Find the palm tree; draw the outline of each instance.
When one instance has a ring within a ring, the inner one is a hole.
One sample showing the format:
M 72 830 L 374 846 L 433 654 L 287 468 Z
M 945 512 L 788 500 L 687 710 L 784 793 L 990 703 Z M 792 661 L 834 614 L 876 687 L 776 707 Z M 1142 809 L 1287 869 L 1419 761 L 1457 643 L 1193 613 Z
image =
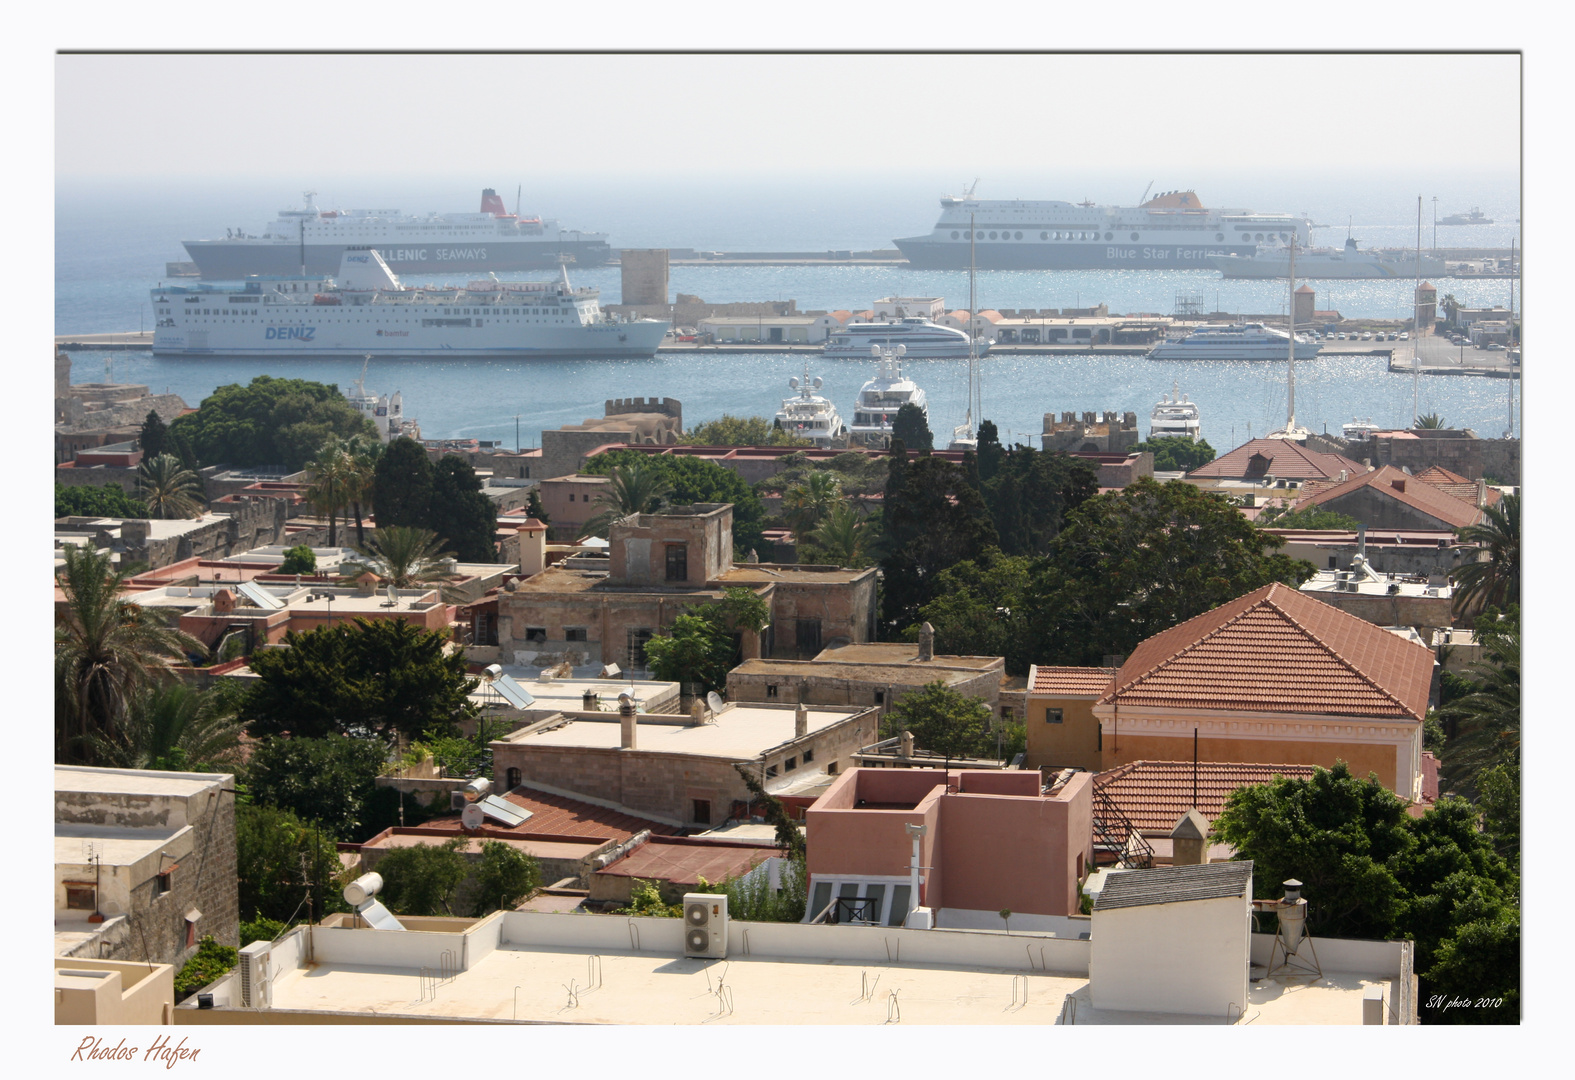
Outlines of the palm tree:
M 869 564 L 868 550 L 873 532 L 867 520 L 847 501 L 841 501 L 830 510 L 820 524 L 809 536 L 817 548 L 836 565 L 851 568 L 861 568 Z
M 147 687 L 135 693 L 128 703 L 122 742 L 95 735 L 93 745 L 98 760 L 106 767 L 184 771 L 215 771 L 235 765 L 246 723 L 237 716 L 236 695 L 217 687 L 205 692 L 179 682 L 167 685 Z
M 597 498 L 597 505 L 602 509 L 585 524 L 587 533 L 604 537 L 612 523 L 632 514 L 654 513 L 663 507 L 671 490 L 671 485 L 661 470 L 648 459 L 632 465 L 615 467 L 609 475 L 609 482 Z
M 95 765 L 105 744 L 128 746 L 127 710 L 135 695 L 172 678 L 167 661 L 184 657 L 186 653 L 206 654 L 204 646 L 193 636 L 165 624 L 157 614 L 123 598 L 125 571 L 114 566 L 110 555 L 87 548 L 67 548 L 56 580 L 65 597 L 65 610 L 58 616 L 55 634 L 56 762 Z
M 443 551 L 439 537 L 430 530 L 406 526 L 389 526 L 374 530 L 361 551 L 361 558 L 348 560 L 342 566 L 343 576 L 354 577 L 369 570 L 398 588 L 435 581 L 447 576 L 441 565 L 442 560 L 452 557 L 452 553 Z
M 200 515 L 204 492 L 201 480 L 196 474 L 185 468 L 177 457 L 167 454 L 161 454 L 140 463 L 138 470 L 138 489 L 152 519 L 192 518 Z
M 345 441 L 345 445 L 351 464 L 348 479 L 347 492 L 356 522 L 356 544 L 358 548 L 365 544 L 363 524 L 363 506 L 370 511 L 376 465 L 385 447 L 381 441 L 362 434 L 355 434 Z
M 1505 495 L 1497 505 L 1484 508 L 1484 522 L 1461 529 L 1458 535 L 1460 547 L 1471 551 L 1473 560 L 1454 569 L 1450 575 L 1455 587 L 1455 609 L 1462 612 L 1488 605 L 1502 608 L 1520 601 L 1520 495 Z M 1488 557 L 1484 560 L 1478 557 L 1485 552 Z
M 792 486 L 783 495 L 783 512 L 796 536 L 806 535 L 825 518 L 829 511 L 841 501 L 840 484 L 830 472 L 816 471 L 805 477 L 803 481 Z
M 337 547 L 337 512 L 351 504 L 350 491 L 357 482 L 357 467 L 344 440 L 330 435 L 307 466 L 313 473 L 313 479 L 304 496 L 319 513 L 327 513 L 329 524 L 329 547 Z
M 1418 417 L 1415 426 L 1418 429 L 1442 429 L 1446 426 L 1444 419 L 1436 413 L 1430 413 Z
M 1478 642 L 1483 646 L 1483 658 L 1469 665 L 1469 674 L 1476 687 L 1439 710 L 1439 718 L 1449 723 L 1450 733 L 1443 751 L 1443 773 L 1453 791 L 1474 795 L 1479 776 L 1485 771 L 1501 764 L 1517 768 L 1520 763 L 1520 634 L 1518 618 L 1509 617 L 1488 628 L 1479 622 Z

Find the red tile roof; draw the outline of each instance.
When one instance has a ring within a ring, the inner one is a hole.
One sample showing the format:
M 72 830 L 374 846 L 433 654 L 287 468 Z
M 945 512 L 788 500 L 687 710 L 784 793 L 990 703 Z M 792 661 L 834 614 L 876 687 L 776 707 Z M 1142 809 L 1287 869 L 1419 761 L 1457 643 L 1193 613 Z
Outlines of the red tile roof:
M 1435 465 L 1415 474 L 1416 478 L 1437 484 L 1452 484 L 1473 483 L 1469 479 L 1437 465 Z
M 1031 665 L 1028 683 L 1030 694 L 1063 697 L 1098 697 L 1110 688 L 1115 669 L 1100 667 L 1064 667 Z
M 1436 485 L 1415 478 L 1392 466 L 1383 466 L 1375 471 L 1354 476 L 1344 483 L 1321 489 L 1297 501 L 1296 509 L 1325 504 L 1366 487 L 1405 504 L 1455 529 L 1477 524 L 1484 516 L 1473 500 L 1469 502 L 1454 496 Z
M 1339 476 L 1342 470 L 1352 475 L 1365 471 L 1365 466 L 1339 455 L 1314 452 L 1291 440 L 1260 438 L 1251 440 L 1208 463 L 1188 473 L 1189 478 L 1222 478 L 1235 479 L 1260 476 L 1264 473 L 1251 471 L 1250 460 L 1259 453 L 1270 461 L 1266 471 L 1277 479 L 1325 479 Z
M 1141 642 L 1118 672 L 1116 688 L 1099 701 L 1131 707 L 1349 716 L 1421 721 L 1426 710 L 1434 659 L 1430 650 L 1296 591 L 1294 587 L 1275 582 Z
M 625 857 L 596 872 L 605 875 L 630 877 L 697 886 L 700 876 L 713 886 L 728 878 L 741 876 L 777 852 L 774 847 L 654 837 L 649 841 L 637 847 Z
M 1241 787 L 1265 783 L 1278 774 L 1293 779 L 1311 778 L 1314 766 L 1204 762 L 1197 763 L 1196 800 L 1194 804 L 1194 766 L 1192 762 L 1135 761 L 1094 776 L 1095 789 L 1110 799 L 1143 835 L 1168 836 L 1180 817 L 1194 806 L 1212 824 L 1219 815 L 1229 794 Z
M 483 833 L 502 838 L 526 838 L 543 836 L 622 841 L 647 828 L 655 835 L 671 835 L 682 831 L 674 826 L 563 796 L 525 788 L 517 788 L 501 797 L 531 812 L 532 816 L 520 825 L 510 828 L 488 818 Z M 421 828 L 462 833 L 459 815 L 426 821 Z

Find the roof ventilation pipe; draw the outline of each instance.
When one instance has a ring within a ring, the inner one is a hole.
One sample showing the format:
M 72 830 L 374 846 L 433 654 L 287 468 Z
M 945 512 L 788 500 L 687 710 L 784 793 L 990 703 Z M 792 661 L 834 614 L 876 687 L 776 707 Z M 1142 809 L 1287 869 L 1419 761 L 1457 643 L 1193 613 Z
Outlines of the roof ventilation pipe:
M 805 703 L 801 702 L 796 706 L 795 712 L 794 735 L 795 739 L 804 738 L 808 733 L 808 711 Z
M 632 750 L 637 748 L 637 721 L 636 706 L 633 698 L 626 693 L 619 694 L 620 740 L 620 747 Z

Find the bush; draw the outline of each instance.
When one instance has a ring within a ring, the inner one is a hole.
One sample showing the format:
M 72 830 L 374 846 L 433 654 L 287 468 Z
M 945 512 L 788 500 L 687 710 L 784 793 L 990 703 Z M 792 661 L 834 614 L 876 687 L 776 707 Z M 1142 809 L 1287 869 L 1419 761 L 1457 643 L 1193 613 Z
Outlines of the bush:
M 252 921 L 242 921 L 239 925 L 239 940 L 241 949 L 256 941 L 273 941 L 288 928 L 288 924 L 278 920 L 260 917 Z
M 470 873 L 463 851 L 468 842 L 464 837 L 455 837 L 440 845 L 423 844 L 391 850 L 377 863 L 376 870 L 384 878 L 382 897 L 387 906 L 396 913 L 411 916 L 452 915 L 451 901 Z
M 143 519 L 149 515 L 144 504 L 126 493 L 118 484 L 67 487 L 56 481 L 55 488 L 55 517 L 80 516 Z
M 702 881 L 700 891 L 722 891 L 728 898 L 728 916 L 744 921 L 797 923 L 803 919 L 808 901 L 808 877 L 804 857 L 798 856 L 789 859 L 782 864 L 780 875 L 781 888 L 771 889 L 769 875 L 765 873 L 726 880 L 720 887 L 712 890 Z
M 276 736 L 261 740 L 255 747 L 248 765 L 249 788 L 255 802 L 292 811 L 303 821 L 319 823 L 323 830 L 348 841 L 365 841 L 373 834 L 366 831 L 368 802 L 387 757 L 387 749 L 377 740 L 333 736 L 317 739 Z
M 238 961 L 238 949 L 219 945 L 213 936 L 209 935 L 201 939 L 197 953 L 190 958 L 175 976 L 174 991 L 177 1000 L 182 1000 L 219 978 L 232 969 Z
M 487 840 L 482 842 L 480 863 L 475 874 L 476 898 L 474 914 L 478 917 L 500 909 L 505 910 L 512 909 L 541 885 L 540 866 L 535 858 L 501 841 Z
M 290 548 L 286 550 L 278 572 L 282 574 L 314 574 L 316 570 L 316 560 L 314 550 L 308 545 L 302 544 Z
M 616 910 L 612 913 L 629 916 L 668 917 L 679 918 L 683 914 L 681 905 L 673 905 L 665 903 L 655 882 L 636 879 L 632 884 L 630 905 Z

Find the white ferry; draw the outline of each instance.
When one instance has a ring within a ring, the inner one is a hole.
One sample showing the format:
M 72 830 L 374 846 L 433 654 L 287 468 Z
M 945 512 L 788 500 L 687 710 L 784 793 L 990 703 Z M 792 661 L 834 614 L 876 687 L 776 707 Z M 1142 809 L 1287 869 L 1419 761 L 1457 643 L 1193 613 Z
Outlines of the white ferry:
M 964 331 L 940 325 L 925 318 L 905 317 L 899 320 L 853 323 L 831 334 L 823 351 L 825 356 L 868 356 L 872 348 L 903 347 L 908 357 L 932 359 L 966 359 L 969 355 L 969 337 Z M 979 341 L 977 355 L 983 356 L 994 343 L 993 339 Z
M 824 448 L 847 435 L 847 428 L 833 403 L 814 392 L 821 389 L 823 382 L 819 377 L 809 380 L 807 364 L 802 382 L 796 377 L 790 378 L 789 387 L 800 392 L 796 396 L 785 399 L 775 418 L 775 426 L 796 437 L 812 441 L 819 447 Z
M 261 235 L 249 235 L 242 229 L 229 229 L 224 239 L 190 240 L 182 242 L 203 279 L 231 281 L 254 275 L 333 274 L 348 247 L 376 247 L 390 265 L 405 273 L 492 272 L 553 268 L 566 256 L 581 267 L 606 264 L 611 254 L 605 234 L 566 229 L 553 220 L 509 213 L 493 188 L 483 190 L 479 213 L 408 215 L 396 209 L 320 210 L 313 200 L 316 192 L 306 191 L 302 209 L 283 209 Z
M 459 287 L 403 287 L 376 250 L 357 249 L 344 252 L 338 277 L 254 278 L 233 286 L 161 286 L 150 291 L 156 319 L 152 352 L 166 355 L 464 357 L 580 356 L 618 358 L 655 356 L 669 324 L 658 320 L 617 321 L 602 314 L 596 288 L 572 288 L 564 267 L 557 282 L 500 283 L 494 276 Z
M 1293 236 L 1302 247 L 1307 244 L 1309 224 L 1304 216 L 1204 208 L 1194 191 L 1167 191 L 1132 208 L 1043 200 L 975 200 L 971 187 L 963 196 L 942 196 L 940 217 L 930 234 L 893 240 L 912 267 L 926 269 L 967 269 L 972 239 L 979 269 L 1207 268 L 1211 257 L 1222 255 L 1250 256 L 1259 250 L 1288 244 Z
M 902 405 L 911 404 L 920 409 L 928 422 L 927 398 L 924 390 L 902 374 L 901 360 L 905 353 L 905 346 L 899 344 L 891 347 L 874 346 L 871 351 L 878 360 L 877 374 L 863 385 L 857 398 L 853 421 L 849 428 L 850 435 L 870 446 L 885 446 L 891 441 L 893 424 Z
M 1200 433 L 1200 415 L 1197 405 L 1179 393 L 1179 384 L 1173 383 L 1172 392 L 1163 396 L 1152 411 L 1149 438 L 1181 437 L 1196 441 Z
M 1298 251 L 1296 258 L 1297 277 L 1321 279 L 1410 278 L 1419 270 L 1417 255 L 1391 255 L 1357 250 L 1357 240 L 1348 238 L 1342 251 L 1326 250 Z M 1225 278 L 1245 279 L 1285 278 L 1289 272 L 1289 256 L 1287 252 L 1268 252 L 1249 257 L 1226 255 L 1211 258 L 1210 262 Z M 1433 278 L 1446 273 L 1444 260 L 1424 255 L 1420 257 L 1420 274 Z
M 403 413 L 402 394 L 397 390 L 391 395 L 374 393 L 366 390 L 364 383 L 367 365 L 363 363 L 362 370 L 352 389 L 344 390 L 345 396 L 358 413 L 372 422 L 382 444 L 403 436 L 421 441 L 419 421 L 412 419 L 406 419 Z
M 1180 339 L 1163 341 L 1147 354 L 1151 360 L 1234 360 L 1273 361 L 1286 359 L 1291 351 L 1286 331 L 1256 323 L 1236 324 L 1206 324 L 1198 327 Z M 1311 359 L 1318 355 L 1321 346 L 1298 335 L 1295 344 L 1296 359 Z

